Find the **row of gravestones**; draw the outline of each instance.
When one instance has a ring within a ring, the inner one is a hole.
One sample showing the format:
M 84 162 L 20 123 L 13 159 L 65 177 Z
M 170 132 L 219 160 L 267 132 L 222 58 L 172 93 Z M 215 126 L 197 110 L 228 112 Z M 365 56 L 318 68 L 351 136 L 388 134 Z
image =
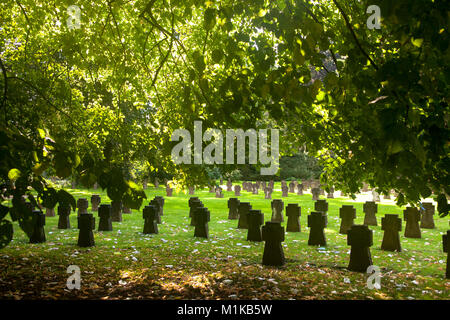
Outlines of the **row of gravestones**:
M 264 214 L 259 210 L 253 210 L 250 202 L 241 202 L 236 198 L 229 198 L 228 203 L 229 212 L 227 217 L 231 220 L 238 220 L 238 229 L 247 229 L 247 241 L 265 241 L 263 260 L 263 265 L 283 265 L 285 260 L 281 244 L 284 240 L 284 228 L 280 225 L 283 220 L 283 210 L 284 204 L 282 200 L 276 199 L 271 202 L 272 214 L 271 221 L 264 223 Z M 365 217 L 363 225 L 356 225 L 352 223 L 356 216 L 356 209 L 349 205 L 344 205 L 340 210 L 341 223 L 340 228 L 340 234 L 347 234 L 347 244 L 351 246 L 350 260 L 348 269 L 352 271 L 365 272 L 372 263 L 370 248 L 373 244 L 373 231 L 369 229 L 368 225 L 377 225 L 376 217 L 377 205 L 373 202 L 365 202 L 364 207 Z M 326 239 L 324 230 L 327 226 L 327 219 L 328 203 L 324 200 L 315 201 L 315 209 L 308 217 L 308 226 L 310 230 L 308 245 L 326 246 Z M 387 214 L 382 219 L 382 229 L 384 233 L 381 249 L 388 251 L 401 251 L 399 232 L 402 226 L 401 220 L 395 214 Z M 208 238 L 209 234 L 208 223 L 210 219 L 210 213 L 198 197 L 189 198 L 189 215 L 191 219 L 191 225 L 195 226 L 194 236 Z M 417 228 L 420 236 L 419 220 L 420 214 L 416 208 L 409 207 L 404 212 L 404 218 L 406 222 L 406 228 L 405 237 L 417 237 Z M 296 204 L 289 204 L 286 208 L 286 214 L 288 218 L 286 232 L 301 232 L 300 220 L 301 208 Z M 434 228 L 433 214 L 435 207 L 431 204 L 425 204 L 421 222 L 423 228 Z M 448 252 L 448 238 L 450 230 L 443 237 L 444 252 Z M 447 259 L 447 266 L 446 277 L 450 278 L 449 259 Z
M 278 199 L 272 201 L 272 216 L 271 221 L 264 224 L 264 214 L 259 210 L 253 210 L 251 204 L 247 202 L 241 202 L 236 198 L 228 199 L 229 214 L 228 219 L 238 219 L 238 229 L 248 229 L 247 241 L 265 241 L 263 260 L 263 265 L 284 265 L 284 254 L 281 244 L 284 240 L 284 227 L 280 226 L 283 221 L 283 201 Z M 354 225 L 353 221 L 356 217 L 356 209 L 349 205 L 344 205 L 340 210 L 340 216 L 341 220 L 340 233 L 348 235 L 347 242 L 351 247 L 349 270 L 365 272 L 368 266 L 372 264 L 370 252 L 370 248 L 373 244 L 373 231 L 369 229 L 367 225 L 377 225 L 376 217 L 377 205 L 373 202 L 365 202 L 364 207 L 365 216 L 364 225 Z M 308 226 L 310 230 L 308 245 L 326 246 L 326 239 L 324 230 L 327 226 L 327 219 L 328 203 L 324 200 L 315 201 L 315 209 L 308 217 Z M 79 232 L 78 245 L 82 247 L 89 247 L 95 245 L 93 233 L 95 226 L 95 217 L 87 212 L 88 200 L 83 198 L 77 201 L 78 213 L 78 226 Z M 210 212 L 197 197 L 191 197 L 189 201 L 189 215 L 191 219 L 191 225 L 195 226 L 194 237 L 209 238 L 209 230 Z M 389 251 L 401 251 L 400 239 L 398 234 L 402 227 L 401 219 L 397 215 L 387 214 L 382 220 L 382 229 L 384 233 L 381 249 Z M 143 209 L 144 227 L 143 234 L 150 234 L 158 233 L 157 223 L 161 223 L 161 218 L 163 214 L 164 198 L 157 196 Z M 420 213 L 416 208 L 408 207 L 404 212 L 404 218 L 406 222 L 405 237 L 420 237 L 420 229 L 419 225 Z M 30 238 L 30 243 L 38 243 L 45 242 L 45 216 L 40 210 L 33 210 L 33 232 Z M 112 231 L 113 212 L 114 204 L 103 204 L 98 207 L 99 223 L 99 231 Z M 289 204 L 286 208 L 286 214 L 288 218 L 286 232 L 301 232 L 300 220 L 301 208 L 296 204 Z M 421 222 L 422 227 L 434 228 L 433 214 L 435 207 L 431 204 L 424 204 L 424 211 Z M 59 220 L 58 227 L 62 229 L 70 228 L 69 214 L 71 208 L 58 207 Z M 443 237 L 444 252 L 448 252 L 450 230 Z M 446 278 L 450 278 L 449 263 L 447 258 Z M 32 211 L 32 203 L 27 203 Z
M 100 197 L 96 195 L 91 196 L 92 211 L 98 211 L 99 220 L 98 231 L 112 231 L 112 222 L 122 222 L 122 213 L 131 213 L 131 211 L 123 211 L 122 202 L 113 201 L 109 204 L 100 204 Z M 83 247 L 89 247 L 95 245 L 93 230 L 95 230 L 95 217 L 87 211 L 89 205 L 88 200 L 84 198 L 80 198 L 77 202 L 78 215 L 77 220 L 77 228 L 79 229 L 78 246 Z M 164 197 L 156 196 L 151 202 L 149 206 L 144 207 L 143 216 L 145 221 L 143 234 L 158 233 L 157 224 L 161 223 L 161 216 L 163 215 Z M 33 231 L 30 239 L 30 243 L 41 243 L 46 241 L 44 229 L 46 216 L 39 210 L 34 210 L 33 205 L 29 202 L 25 202 L 27 208 L 33 212 Z M 58 225 L 58 229 L 70 229 L 70 219 L 71 207 L 59 206 L 57 210 L 59 216 Z

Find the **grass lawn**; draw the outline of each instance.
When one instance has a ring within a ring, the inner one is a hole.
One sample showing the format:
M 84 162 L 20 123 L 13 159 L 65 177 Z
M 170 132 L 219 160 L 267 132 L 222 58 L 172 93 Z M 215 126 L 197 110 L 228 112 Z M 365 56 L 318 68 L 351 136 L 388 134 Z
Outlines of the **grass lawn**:
M 174 197 L 166 197 L 164 188 L 150 188 L 146 190 L 149 201 L 158 194 L 165 197 L 163 223 L 159 225 L 159 235 L 142 235 L 143 225 L 142 210 L 123 215 L 123 223 L 113 222 L 113 232 L 94 232 L 96 247 L 80 249 L 77 245 L 76 213 L 71 213 L 71 230 L 57 230 L 57 217 L 46 218 L 45 232 L 48 242 L 41 244 L 29 244 L 26 234 L 14 223 L 14 238 L 10 245 L 0 251 L 0 298 L 5 299 L 211 299 L 449 299 L 450 281 L 445 279 L 446 254 L 442 250 L 442 234 L 449 229 L 448 218 L 442 219 L 435 217 L 436 230 L 422 229 L 422 239 L 403 238 L 405 222 L 401 233 L 402 253 L 380 251 L 383 232 L 381 228 L 381 217 L 387 213 L 398 214 L 403 219 L 402 209 L 390 204 L 378 204 L 378 227 L 371 227 L 374 232 L 374 244 L 371 250 L 373 263 L 381 268 L 381 289 L 368 289 L 366 283 L 368 275 L 346 271 L 350 249 L 346 242 L 346 235 L 339 234 L 339 208 L 344 204 L 353 204 L 357 211 L 356 224 L 363 224 L 362 204 L 347 198 L 327 199 L 329 206 L 326 234 L 328 246 L 324 248 L 308 246 L 307 214 L 314 208 L 310 193 L 300 196 L 292 194 L 287 198 L 281 198 L 281 191 L 273 191 L 272 199 L 282 199 L 284 204 L 297 203 L 301 206 L 301 233 L 286 233 L 286 239 L 283 245 L 287 263 L 279 268 L 261 266 L 264 243 L 246 242 L 247 230 L 236 229 L 238 220 L 228 220 L 227 200 L 235 194 L 224 190 L 224 198 L 217 199 L 205 189 L 195 193 L 211 211 L 210 240 L 193 238 L 194 228 L 189 226 L 188 211 L 188 194 L 174 192 Z M 242 190 L 240 200 L 250 202 L 254 209 L 263 210 L 266 221 L 271 218 L 270 200 L 264 200 L 263 192 L 254 195 Z M 68 265 L 78 265 L 81 270 L 81 290 L 68 290 L 66 286 Z M 77 198 L 84 197 L 90 198 L 91 193 L 100 193 L 103 203 L 111 202 L 101 190 L 74 189 L 69 191 Z M 99 218 L 95 212 L 97 228 Z M 280 189 L 279 183 L 274 187 Z

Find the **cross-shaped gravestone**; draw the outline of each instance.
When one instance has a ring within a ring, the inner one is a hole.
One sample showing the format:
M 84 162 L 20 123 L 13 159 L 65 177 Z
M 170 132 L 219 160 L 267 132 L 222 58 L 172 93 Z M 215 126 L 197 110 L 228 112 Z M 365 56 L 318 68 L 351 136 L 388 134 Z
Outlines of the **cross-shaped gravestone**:
M 161 218 L 164 214 L 163 210 L 164 206 L 165 200 L 162 196 L 156 196 L 155 195 L 154 200 L 158 201 L 159 205 L 159 215 Z
M 295 182 L 293 181 L 292 180 L 289 184 L 289 192 L 291 193 L 295 193 Z
M 372 192 L 373 201 L 376 202 L 380 202 L 380 197 L 379 193 L 374 190 L 376 189 L 373 189 Z
M 101 199 L 100 195 L 96 194 L 93 194 L 91 197 L 91 207 L 92 211 L 98 211 L 98 207 L 101 201 Z
M 320 193 L 320 189 L 318 188 L 312 188 L 311 190 L 312 196 L 312 200 L 315 201 L 319 200 Z
M 59 218 L 58 221 L 58 229 L 70 229 L 70 220 L 69 216 L 71 212 L 71 208 L 70 205 L 66 206 L 62 205 L 59 205 L 57 210 Z
M 298 184 L 297 187 L 297 195 L 303 195 L 303 191 L 304 185 L 302 184 Z
M 264 189 L 265 199 L 272 199 L 272 195 L 271 197 L 272 191 L 273 189 L 269 187 L 267 187 Z
M 95 228 L 95 219 L 92 214 L 85 213 L 80 215 L 78 218 L 79 233 L 78 240 L 78 246 L 83 247 L 90 247 L 95 245 L 93 233 L 93 231 Z
M 342 234 L 347 234 L 348 230 L 351 228 L 354 223 L 354 219 L 356 219 L 356 209 L 351 205 L 343 205 L 340 209 L 340 220 L 341 218 L 340 231 L 338 231 Z
M 365 225 L 376 226 L 377 226 L 377 220 L 376 216 L 378 205 L 373 201 L 366 201 L 363 205 L 363 212 L 365 213 L 364 222 Z
M 149 205 L 144 207 L 143 212 L 144 226 L 143 233 L 146 234 L 158 234 L 158 230 L 157 221 L 159 214 L 157 206 Z
M 261 242 L 262 240 L 262 234 L 261 227 L 264 223 L 264 214 L 260 211 L 262 210 L 250 210 L 247 216 L 248 224 L 248 229 L 247 240 L 250 241 L 254 241 Z
M 53 217 L 55 216 L 55 212 L 54 208 L 46 208 L 46 217 Z
M 77 200 L 77 207 L 78 209 L 77 214 L 78 218 L 81 214 L 87 214 L 88 212 L 87 210 L 89 206 L 89 203 L 87 199 L 85 198 L 81 198 Z M 79 228 L 79 227 L 77 223 L 77 228 Z M 78 223 L 78 219 L 77 222 Z
M 301 212 L 301 207 L 298 206 L 298 204 L 292 204 L 292 203 L 287 205 L 286 210 L 286 216 L 288 217 L 287 221 L 286 232 L 301 232 L 300 220 Z
M 288 197 L 288 192 L 289 190 L 287 186 L 284 185 L 281 187 L 282 191 L 282 197 Z
M 209 230 L 208 223 L 210 220 L 210 213 L 208 209 L 202 206 L 203 207 L 197 207 L 194 212 L 195 220 L 195 224 L 194 237 L 209 238 Z
M 99 222 L 98 231 L 113 231 L 112 224 L 112 208 L 110 204 L 101 204 L 98 209 Z
M 234 188 L 235 196 L 241 196 L 240 191 L 241 193 L 241 186 L 239 185 L 235 185 Z
M 155 219 L 158 224 L 160 224 L 162 223 L 161 218 L 161 206 L 160 201 L 156 200 L 158 199 L 154 199 L 149 202 L 150 207 L 151 206 L 154 206 L 157 212 Z
M 228 219 L 233 220 L 235 220 L 239 218 L 239 205 L 240 201 L 236 198 L 230 198 L 228 201 L 228 206 L 229 210 Z
M 215 192 L 216 192 L 215 197 L 218 198 L 223 198 L 222 188 L 220 187 L 216 187 Z
M 189 216 L 191 219 L 190 224 L 191 226 L 195 226 L 195 218 L 194 213 L 197 207 L 203 206 L 202 202 L 200 201 L 198 197 L 191 197 L 189 200 L 189 208 L 190 208 L 189 212 Z
M 446 279 L 450 279 L 450 249 L 449 251 L 450 245 L 450 230 L 448 230 L 447 233 L 442 236 L 443 244 L 443 251 L 448 254 L 447 255 L 446 272 Z
M 112 200 L 111 202 L 112 214 L 112 218 L 111 218 L 113 222 L 121 222 L 122 220 L 122 208 L 123 206 L 121 201 Z
M 123 206 L 122 211 L 123 214 L 131 214 L 131 209 L 129 207 Z
M 327 216 L 325 212 L 313 211 L 308 217 L 308 226 L 310 229 L 309 237 L 308 241 L 308 245 L 326 246 L 326 241 L 324 229 L 327 225 Z
M 258 187 L 258 183 L 257 185 L 256 183 L 252 185 L 252 193 L 256 195 L 258 195 L 258 189 L 259 191 Z
M 243 229 L 248 229 L 248 223 L 247 216 L 252 207 L 249 202 L 240 202 L 239 207 L 239 216 L 238 227 L 236 228 Z
M 166 188 L 166 195 L 167 197 L 171 197 L 173 194 L 173 188 L 170 188 L 168 185 Z
M 386 214 L 381 220 L 381 225 L 384 232 L 381 248 L 382 250 L 391 251 L 396 251 L 401 252 L 401 246 L 399 234 L 402 228 L 402 220 L 395 214 Z
M 33 228 L 31 237 L 30 238 L 30 243 L 42 243 L 46 241 L 45 233 L 44 229 L 45 221 L 45 215 L 39 210 L 33 210 L 32 213 L 32 224 Z
M 314 205 L 314 210 L 316 211 L 323 212 L 327 212 L 328 210 L 328 204 L 326 200 L 317 200 Z
M 331 187 L 329 192 L 327 194 L 327 198 L 331 199 L 334 198 L 334 189 L 335 188 Z
M 414 207 L 407 207 L 404 211 L 404 220 L 406 221 L 405 232 L 404 236 L 410 238 L 421 238 L 421 233 L 419 225 L 420 217 L 420 213 L 418 209 Z
M 369 229 L 367 225 L 353 225 L 348 231 L 347 244 L 351 246 L 350 259 L 348 267 L 348 270 L 352 271 L 361 272 L 366 272 L 368 267 L 372 265 L 372 261 L 371 257 L 370 248 L 373 244 L 373 231 Z
M 430 229 L 434 229 L 435 227 L 433 216 L 435 212 L 435 208 L 433 204 L 429 202 L 424 202 L 422 203 L 423 209 L 421 209 L 422 216 L 421 221 L 420 228 Z
M 279 222 L 266 222 L 262 229 L 262 238 L 265 243 L 262 264 L 270 266 L 280 266 L 285 264 L 285 258 L 283 248 L 281 244 L 285 239 L 284 229 Z
M 283 222 L 284 220 L 283 216 L 284 204 L 282 200 L 278 199 L 274 199 L 271 203 L 272 213 L 271 221 L 274 222 Z
M 227 185 L 227 190 L 228 192 L 232 192 L 232 189 L 233 185 L 230 179 L 228 179 L 227 183 L 226 187 Z
M 82 215 L 80 214 L 88 213 L 87 210 L 89 206 L 89 203 L 87 199 L 85 198 L 81 198 L 77 200 L 78 216 Z

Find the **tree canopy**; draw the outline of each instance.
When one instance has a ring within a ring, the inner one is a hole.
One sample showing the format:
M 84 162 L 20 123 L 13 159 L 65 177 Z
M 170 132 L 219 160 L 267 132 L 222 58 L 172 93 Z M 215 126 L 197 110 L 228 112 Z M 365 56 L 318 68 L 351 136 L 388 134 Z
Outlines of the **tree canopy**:
M 449 159 L 449 22 L 450 13 L 447 0 L 306 1 L 302 0 L 232 0 L 212 1 L 194 0 L 76 1 L 79 11 L 70 9 L 71 1 L 7 0 L 0 3 L 0 65 L 1 69 L 0 98 L 0 177 L 3 197 L 14 196 L 12 209 L 2 205 L 0 230 L 12 230 L 6 215 L 26 226 L 28 220 L 20 197 L 25 194 L 47 207 L 53 207 L 59 202 L 75 206 L 73 198 L 66 191 L 53 188 L 41 175 L 50 168 L 60 178 L 78 175 L 85 186 L 98 182 L 110 198 L 122 200 L 131 208 L 139 208 L 145 196 L 140 186 L 129 180 L 131 167 L 138 162 L 149 175 L 160 170 L 174 173 L 174 182 L 180 185 L 205 185 L 209 180 L 206 165 L 174 165 L 170 157 L 173 144 L 169 137 L 178 127 L 192 130 L 194 120 L 203 120 L 203 128 L 277 128 L 281 130 L 280 144 L 282 155 L 295 154 L 301 147 L 320 159 L 324 172 L 321 178 L 324 184 L 354 194 L 367 182 L 383 194 L 394 188 L 398 193 L 397 204 L 415 203 L 435 193 L 441 214 L 449 213 L 446 195 L 450 194 Z M 371 29 L 367 26 L 369 4 L 381 8 L 381 29 Z

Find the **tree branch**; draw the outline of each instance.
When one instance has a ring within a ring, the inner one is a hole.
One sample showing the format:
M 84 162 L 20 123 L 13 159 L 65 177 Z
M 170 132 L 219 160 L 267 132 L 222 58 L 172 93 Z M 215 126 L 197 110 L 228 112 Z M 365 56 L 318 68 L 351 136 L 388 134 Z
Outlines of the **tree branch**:
M 375 69 L 376 70 L 378 70 L 378 67 L 372 59 L 368 54 L 362 47 L 351 25 L 347 15 L 346 14 L 341 6 L 337 1 L 338 0 L 333 0 L 334 3 L 342 15 L 346 23 L 347 28 L 349 29 L 355 41 L 355 42 L 362 53 L 370 62 Z

